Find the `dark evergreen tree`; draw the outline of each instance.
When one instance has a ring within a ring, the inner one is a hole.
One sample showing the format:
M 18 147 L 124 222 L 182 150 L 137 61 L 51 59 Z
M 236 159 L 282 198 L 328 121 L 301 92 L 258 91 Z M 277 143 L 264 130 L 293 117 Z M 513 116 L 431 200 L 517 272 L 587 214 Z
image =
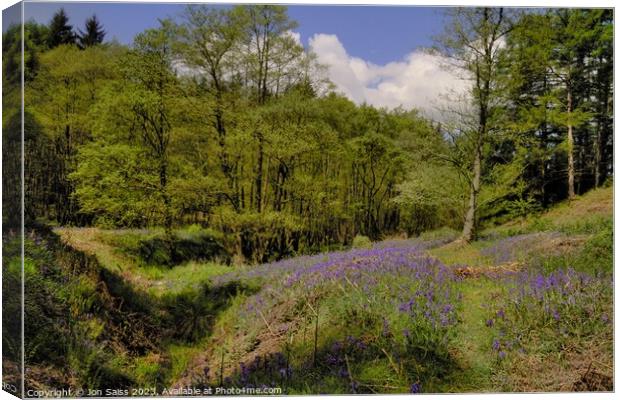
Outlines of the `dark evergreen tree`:
M 85 31 L 79 30 L 78 43 L 81 48 L 84 48 L 102 43 L 106 33 L 95 14 L 92 17 L 87 19 L 85 23 Z
M 69 19 L 62 7 L 52 18 L 49 27 L 49 47 L 53 48 L 63 44 L 75 44 L 75 35 L 73 31 L 72 26 L 68 24 Z

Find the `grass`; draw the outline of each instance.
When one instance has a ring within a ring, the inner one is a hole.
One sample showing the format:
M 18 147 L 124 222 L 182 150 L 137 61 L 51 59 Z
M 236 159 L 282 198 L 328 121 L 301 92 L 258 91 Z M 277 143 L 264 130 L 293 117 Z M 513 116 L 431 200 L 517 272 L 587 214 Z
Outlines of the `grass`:
M 479 279 L 465 281 L 461 287 L 463 295 L 462 303 L 467 305 L 461 316 L 458 332 L 453 344 L 460 368 L 455 371 L 443 382 L 438 391 L 454 393 L 495 391 L 493 371 L 495 358 L 488 349 L 493 337 L 485 325 L 485 321 L 488 311 L 485 306 L 489 297 L 497 290 L 498 286 L 496 282 L 483 277 Z
M 429 254 L 439 259 L 444 263 L 448 265 L 463 265 L 479 267 L 484 267 L 492 264 L 491 258 L 482 254 L 481 250 L 490 246 L 493 242 L 488 241 L 482 242 L 481 241 L 469 243 L 455 242 L 436 248 L 429 250 Z
M 199 353 L 202 349 L 202 346 L 198 345 L 189 345 L 182 343 L 171 343 L 166 346 L 166 351 L 169 357 L 169 371 L 165 380 L 168 385 L 174 384 L 188 368 L 190 363 Z
M 174 268 L 156 267 L 150 266 L 142 268 L 142 275 L 151 281 L 150 288 L 150 292 L 154 294 L 160 295 L 164 293 L 178 293 L 189 288 L 197 289 L 205 283 L 209 282 L 213 278 L 231 272 L 231 267 L 224 265 L 213 263 L 205 263 L 189 262 L 185 264 Z
M 166 293 L 177 293 L 189 288 L 197 289 L 200 285 L 208 282 L 214 277 L 231 272 L 231 267 L 213 262 L 202 263 L 191 261 L 179 266 L 172 268 L 165 266 L 156 266 L 144 264 L 134 256 L 128 255 L 126 249 L 137 247 L 140 240 L 161 234 L 161 229 L 137 230 L 104 230 L 96 228 L 56 228 L 55 230 L 66 243 L 79 250 L 95 256 L 101 265 L 112 272 L 119 273 L 135 287 L 146 291 L 153 295 L 160 296 Z
M 504 237 L 513 236 L 525 233 L 547 231 L 558 231 L 570 234 L 585 233 L 589 234 L 596 233 L 596 227 L 609 220 L 613 212 L 613 187 L 609 186 L 592 190 L 582 196 L 578 196 L 572 201 L 567 200 L 555 206 L 542 214 L 532 215 L 524 219 L 514 220 L 495 227 L 488 227 L 481 232 L 481 237 Z
M 595 275 L 612 272 L 613 231 L 610 188 L 598 189 L 540 215 L 486 229 L 479 240 L 471 243 L 445 243 L 458 234 L 448 229 L 425 233 L 416 239 L 387 241 L 375 244 L 364 243 L 351 253 L 383 249 L 420 247 L 423 254 L 436 258 L 451 268 L 468 266 L 479 273 L 449 285 L 461 298 L 456 304 L 458 319 L 445 337 L 433 338 L 435 331 L 429 330 L 423 345 L 411 347 L 403 333 L 413 322 L 416 331 L 425 332 L 419 321 L 405 318 L 397 311 L 399 299 L 394 297 L 407 278 L 395 277 L 388 271 L 378 275 L 380 284 L 369 291 L 363 290 L 363 284 L 338 275 L 325 275 L 310 286 L 288 286 L 283 283 L 297 272 L 314 282 L 310 268 L 336 259 L 335 268 L 350 262 L 344 276 L 374 256 L 361 255 L 350 257 L 344 252 L 302 257 L 254 267 L 242 266 L 230 267 L 215 263 L 188 262 L 171 268 L 147 265 L 125 251 L 143 239 L 159 234 L 157 230 L 106 231 L 95 229 L 56 228 L 57 232 L 71 245 L 96 256 L 104 268 L 120 273 L 131 286 L 165 302 L 186 301 L 189 308 L 176 310 L 181 326 L 190 326 L 181 317 L 199 318 L 201 313 L 213 313 L 208 333 L 193 340 L 164 340 L 156 351 L 134 359 L 127 368 L 138 383 L 187 386 L 208 382 L 218 384 L 221 378 L 243 379 L 239 364 L 251 365 L 254 358 L 282 353 L 286 362 L 268 373 L 262 370 L 254 373 L 254 379 L 273 380 L 288 393 L 404 393 L 420 383 L 422 392 L 468 392 L 537 390 L 571 390 L 576 379 L 583 379 L 585 363 L 590 360 L 598 371 L 608 375 L 613 362 L 606 327 L 596 326 L 600 341 L 588 334 L 550 342 L 551 333 L 536 326 L 526 354 L 515 353 L 503 360 L 491 348 L 498 332 L 485 325 L 500 301 L 507 297 L 505 280 L 495 278 L 498 266 L 512 265 L 511 271 L 528 271 L 547 274 L 570 267 Z M 215 310 L 194 301 L 212 302 L 211 297 L 199 295 L 207 284 L 217 288 L 235 281 L 253 287 L 252 291 L 223 291 L 225 305 Z M 366 344 L 365 351 L 347 350 L 334 367 L 326 361 L 335 343 L 347 341 L 349 336 Z M 446 343 L 446 354 L 427 356 L 439 343 Z M 389 323 L 391 338 L 381 336 L 382 324 Z M 293 378 L 279 375 L 283 367 L 292 369 Z M 545 379 L 546 371 L 553 371 L 554 379 Z M 577 317 L 573 325 L 585 323 Z M 414 292 L 413 286 L 402 293 Z

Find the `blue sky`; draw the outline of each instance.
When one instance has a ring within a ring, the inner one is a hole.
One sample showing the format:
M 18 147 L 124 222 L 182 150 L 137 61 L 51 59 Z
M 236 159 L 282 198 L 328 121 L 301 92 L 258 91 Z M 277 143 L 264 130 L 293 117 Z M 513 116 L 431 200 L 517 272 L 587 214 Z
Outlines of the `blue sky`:
M 432 36 L 441 32 L 443 19 L 441 8 L 378 6 L 298 6 L 289 6 L 289 16 L 298 22 L 300 26 L 295 30 L 301 34 L 302 43 L 308 46 L 308 39 L 314 35 L 320 33 L 337 35 L 349 54 L 379 64 L 401 59 L 416 48 L 432 45 Z M 73 26 L 82 27 L 85 20 L 94 13 L 98 16 L 108 33 L 107 39 L 115 37 L 122 43 L 130 43 L 135 35 L 147 28 L 157 26 L 157 19 L 177 15 L 183 8 L 183 4 L 139 3 L 92 3 L 33 2 L 25 4 L 25 17 L 41 23 L 48 23 L 52 16 L 60 7 L 64 7 Z
M 314 52 L 319 63 L 327 67 L 327 75 L 338 91 L 357 103 L 367 103 L 380 107 L 392 108 L 402 106 L 406 108 L 415 107 L 433 116 L 436 112 L 438 102 L 447 91 L 460 91 L 467 90 L 463 80 L 447 71 L 441 58 L 422 51 L 433 44 L 433 36 L 442 33 L 445 19 L 442 7 L 388 6 L 355 6 L 295 5 L 288 8 L 290 18 L 298 22 L 299 26 L 293 31 L 300 36 L 301 43 Z M 130 44 L 136 34 L 149 28 L 158 26 L 158 18 L 174 17 L 179 15 L 184 8 L 184 4 L 138 3 L 27 2 L 25 6 L 25 19 L 47 24 L 58 9 L 63 6 L 74 28 L 81 28 L 88 17 L 96 14 L 107 32 L 107 41 L 116 38 L 120 43 Z

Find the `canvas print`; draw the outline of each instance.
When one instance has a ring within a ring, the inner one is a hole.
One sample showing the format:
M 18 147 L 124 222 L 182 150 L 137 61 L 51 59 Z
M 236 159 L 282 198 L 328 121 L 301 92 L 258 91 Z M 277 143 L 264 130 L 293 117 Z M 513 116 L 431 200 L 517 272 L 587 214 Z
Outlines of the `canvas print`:
M 478 393 L 483 392 L 614 392 L 613 234 L 614 16 L 612 8 L 550 8 L 378 6 L 25 1 L 3 10 L 2 46 L 2 190 L 2 366 L 3 391 L 26 398 L 164 396 Z

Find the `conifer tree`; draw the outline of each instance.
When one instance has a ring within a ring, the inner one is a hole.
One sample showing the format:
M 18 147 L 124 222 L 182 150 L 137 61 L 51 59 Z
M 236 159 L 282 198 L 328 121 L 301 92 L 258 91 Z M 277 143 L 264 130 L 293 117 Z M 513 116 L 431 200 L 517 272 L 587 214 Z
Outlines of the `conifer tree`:
M 104 39 L 106 33 L 103 28 L 96 15 L 94 15 L 87 19 L 85 23 L 85 31 L 79 30 L 78 43 L 81 48 L 84 48 L 102 43 Z
M 52 18 L 49 27 L 49 47 L 52 48 L 65 44 L 75 44 L 75 35 L 73 31 L 72 26 L 68 24 L 69 19 L 62 7 Z

